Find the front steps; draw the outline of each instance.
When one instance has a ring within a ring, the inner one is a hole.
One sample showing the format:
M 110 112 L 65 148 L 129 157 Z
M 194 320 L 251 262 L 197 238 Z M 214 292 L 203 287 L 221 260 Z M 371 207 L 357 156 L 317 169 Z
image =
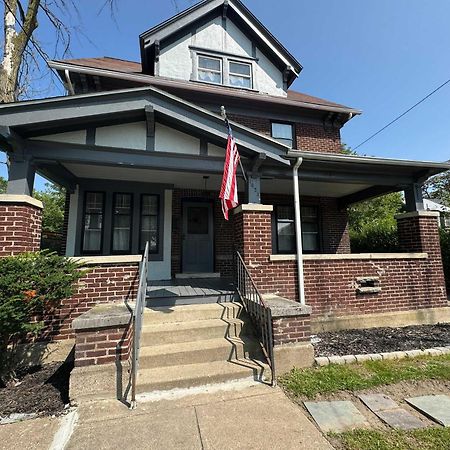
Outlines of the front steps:
M 251 326 L 240 304 L 230 302 L 226 303 L 169 306 L 147 308 L 144 314 L 144 323 L 141 340 L 140 362 L 137 389 L 139 393 L 177 388 L 185 388 L 247 378 L 266 382 L 270 382 L 270 370 L 266 363 L 259 343 L 253 335 Z

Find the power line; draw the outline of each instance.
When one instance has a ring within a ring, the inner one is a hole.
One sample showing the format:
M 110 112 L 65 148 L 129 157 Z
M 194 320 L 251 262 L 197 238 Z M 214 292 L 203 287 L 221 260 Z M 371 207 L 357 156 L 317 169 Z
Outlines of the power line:
M 57 79 L 61 82 L 61 84 L 65 87 L 64 83 L 60 78 L 58 74 L 54 69 L 49 66 L 47 56 L 41 48 L 36 44 L 32 38 L 32 35 L 30 35 L 28 41 L 28 42 L 32 44 L 45 63 L 48 68 L 50 69 L 51 73 L 55 74 Z M 28 36 L 28 34 L 14 12 L 13 12 L 8 3 L 7 4 L 6 0 L 3 1 L 5 6 L 13 16 L 20 27 L 24 33 Z
M 434 94 L 445 86 L 450 83 L 450 79 L 449 79 L 443 83 L 427 95 L 404 112 L 398 116 L 386 125 L 359 144 L 353 148 L 354 151 L 369 141 L 389 127 L 407 114 Z

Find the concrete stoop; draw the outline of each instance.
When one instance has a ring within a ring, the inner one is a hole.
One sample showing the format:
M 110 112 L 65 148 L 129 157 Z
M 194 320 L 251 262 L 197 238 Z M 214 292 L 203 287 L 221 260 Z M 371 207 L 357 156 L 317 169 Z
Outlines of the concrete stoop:
M 240 304 L 231 302 L 223 303 L 158 307 L 152 307 L 145 310 L 140 359 L 140 368 L 138 376 L 138 392 L 142 393 L 157 390 L 166 390 L 174 388 L 184 388 L 246 378 L 252 378 L 259 381 L 270 382 L 270 370 L 266 363 L 259 342 L 253 335 L 251 326 Z

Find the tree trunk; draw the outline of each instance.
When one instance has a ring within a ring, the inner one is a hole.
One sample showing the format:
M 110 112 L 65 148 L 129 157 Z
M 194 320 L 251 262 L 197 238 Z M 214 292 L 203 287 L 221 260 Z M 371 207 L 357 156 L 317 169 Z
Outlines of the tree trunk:
M 4 0 L 4 38 L 3 57 L 0 69 L 0 102 L 4 103 L 16 101 L 18 96 L 19 75 L 25 49 L 29 42 L 34 31 L 38 27 L 37 16 L 40 0 L 29 0 L 26 13 L 21 14 L 21 24 L 17 23 L 16 19 L 18 10 L 20 9 L 19 0 Z

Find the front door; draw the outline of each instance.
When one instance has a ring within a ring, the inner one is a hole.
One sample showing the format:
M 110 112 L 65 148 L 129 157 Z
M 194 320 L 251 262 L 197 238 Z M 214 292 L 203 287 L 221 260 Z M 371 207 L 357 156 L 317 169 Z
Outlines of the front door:
M 183 273 L 211 273 L 214 269 L 214 245 L 213 222 L 213 212 L 211 203 L 196 202 L 183 202 L 183 212 L 182 259 L 182 269 Z

